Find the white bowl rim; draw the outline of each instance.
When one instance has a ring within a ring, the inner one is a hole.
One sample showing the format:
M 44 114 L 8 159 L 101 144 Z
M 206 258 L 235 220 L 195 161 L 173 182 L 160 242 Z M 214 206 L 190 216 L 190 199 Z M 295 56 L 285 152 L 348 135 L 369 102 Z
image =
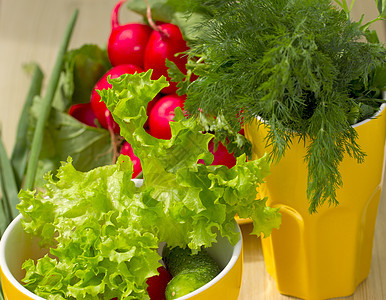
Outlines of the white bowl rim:
M 358 127 L 372 120 L 377 118 L 382 112 L 385 108 L 386 107 L 386 103 L 383 103 L 379 108 L 379 110 L 371 117 L 364 120 L 353 125 L 352 126 L 353 128 Z
M 240 227 L 235 220 L 239 234 L 239 240 L 235 246 L 233 251 L 232 256 L 228 263 L 220 273 L 213 279 L 212 280 L 201 287 L 192 292 L 181 297 L 174 299 L 177 300 L 184 300 L 197 295 L 211 286 L 215 284 L 225 276 L 233 267 L 235 265 L 241 254 L 242 248 L 242 241 L 243 243 L 242 234 L 240 228 Z
M 371 117 L 364 120 L 360 122 L 356 123 L 352 125 L 350 126 L 354 128 L 355 128 L 360 126 L 366 123 L 371 121 L 371 120 L 375 119 L 385 110 L 386 104 L 386 103 L 382 103 L 379 108 L 377 112 L 372 116 Z M 267 124 L 265 120 L 259 116 L 258 116 L 255 118 L 261 122 L 261 123 L 266 125 Z M 386 91 L 385 94 L 384 98 L 386 101 Z
M 5 245 L 11 233 L 20 222 L 23 216 L 20 213 L 9 225 L 2 236 L 0 242 L 0 267 L 5 276 L 10 283 L 20 291 L 26 295 L 34 300 L 45 300 L 45 299 L 33 293 L 24 287 L 12 274 L 5 259 Z M 235 220 L 236 227 L 239 234 L 239 240 L 233 248 L 232 256 L 228 263 L 218 275 L 208 283 L 192 292 L 188 294 L 175 299 L 177 300 L 184 300 L 194 296 L 200 293 L 215 284 L 227 274 L 233 267 L 235 265 L 241 254 L 243 241 L 240 227 Z
M 34 294 L 26 288 L 21 284 L 19 282 L 12 274 L 5 259 L 5 248 L 6 242 L 8 239 L 11 233 L 14 231 L 15 227 L 19 225 L 21 220 L 22 216 L 20 213 L 10 224 L 6 229 L 0 241 L 0 267 L 5 276 L 10 283 L 20 291 L 27 296 L 35 300 L 45 300 L 45 299 L 35 294 Z

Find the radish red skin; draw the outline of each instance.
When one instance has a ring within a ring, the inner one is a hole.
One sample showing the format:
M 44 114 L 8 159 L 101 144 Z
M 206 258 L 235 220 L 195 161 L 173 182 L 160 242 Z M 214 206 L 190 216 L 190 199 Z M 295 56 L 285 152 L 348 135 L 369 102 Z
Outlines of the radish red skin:
M 132 178 L 135 178 L 141 173 L 142 169 L 140 159 L 135 155 L 131 146 L 127 141 L 125 141 L 122 146 L 120 153 L 120 154 L 124 155 L 129 156 L 133 164 L 133 173 Z
M 214 145 L 213 140 L 211 140 L 208 145 L 208 150 L 214 155 L 214 159 L 211 165 L 223 165 L 229 167 L 227 168 L 232 168 L 236 163 L 236 159 L 233 154 L 228 152 L 226 147 L 220 142 L 219 143 L 217 148 L 215 152 L 214 149 Z M 200 159 L 197 163 L 204 163 L 204 161 Z
M 143 67 L 144 63 L 144 54 L 146 45 L 151 32 L 151 28 L 144 24 L 132 23 L 121 26 L 116 29 L 112 31 L 108 43 L 108 49 L 107 49 L 110 62 L 114 66 L 122 64 L 135 64 L 139 66 Z
M 119 1 L 112 12 L 111 19 L 111 23 L 112 27 L 108 42 L 107 50 L 109 59 L 112 65 L 115 66 L 123 64 L 132 64 L 143 67 L 144 63 L 144 53 L 149 38 L 152 31 L 151 27 L 145 24 L 135 23 L 130 23 L 122 25 L 119 24 L 118 14 L 121 6 L 125 1 Z
M 165 295 L 165 290 L 168 283 L 172 278 L 170 274 L 164 266 L 160 266 L 157 270 L 159 273 L 159 275 L 151 276 L 153 277 L 148 278 L 146 282 L 148 285 L 147 291 L 149 296 L 151 300 L 166 300 Z M 117 300 L 118 298 L 116 297 L 112 299 L 110 300 Z
M 70 115 L 79 121 L 89 126 L 93 127 L 97 127 L 95 122 L 96 118 L 95 114 L 92 109 L 91 104 L 90 102 L 87 103 L 75 104 L 70 107 L 69 111 L 69 115 Z
M 154 100 L 149 101 L 147 107 L 147 115 L 149 116 L 151 111 L 157 102 L 160 98 L 160 94 L 156 95 L 153 99 Z
M 220 142 L 215 152 L 214 149 L 214 143 L 211 141 L 208 146 L 209 151 L 214 154 L 214 159 L 212 165 L 224 165 L 228 167 L 228 168 L 232 168 L 236 163 L 236 159 L 235 159 L 234 155 L 228 152 L 226 147 Z
M 148 118 L 145 123 L 144 126 L 145 129 L 148 133 L 149 131 L 149 119 L 150 113 L 153 108 L 157 102 L 160 98 L 160 93 L 153 98 L 153 100 L 149 101 L 147 107 L 147 114 Z
M 144 65 L 145 70 L 153 69 L 152 78 L 154 81 L 164 75 L 168 80 L 171 86 L 165 87 L 162 91 L 162 93 L 167 94 L 175 93 L 177 89 L 175 82 L 171 82 L 167 72 L 166 59 L 173 61 L 182 72 L 186 75 L 186 67 L 187 59 L 186 55 L 182 55 L 174 56 L 178 53 L 184 52 L 189 49 L 178 26 L 168 23 L 158 25 L 159 30 L 154 30 L 151 34 L 145 50 Z
M 107 80 L 109 75 L 111 79 L 119 77 L 124 74 L 131 74 L 143 72 L 143 69 L 135 65 L 129 64 L 121 65 L 112 68 L 102 76 L 100 80 L 96 84 L 92 92 L 90 101 L 93 110 L 98 121 L 103 128 L 109 128 L 108 124 L 111 124 L 111 128 L 114 132 L 119 134 L 120 130 L 119 126 L 113 119 L 105 104 L 101 99 L 99 94 L 97 91 L 99 90 L 111 88 L 111 84 Z
M 151 300 L 166 300 L 165 295 L 165 290 L 168 283 L 172 278 L 172 277 L 165 267 L 162 266 L 157 269 L 159 273 L 159 275 L 154 276 L 147 279 L 147 282 L 148 286 L 147 291 Z
M 184 103 L 186 96 L 180 96 L 176 94 L 172 94 L 161 97 L 154 106 L 151 111 L 148 119 L 149 123 L 149 133 L 154 137 L 161 139 L 171 139 L 171 131 L 169 122 L 171 122 L 175 115 L 175 108 L 180 107 L 184 110 Z

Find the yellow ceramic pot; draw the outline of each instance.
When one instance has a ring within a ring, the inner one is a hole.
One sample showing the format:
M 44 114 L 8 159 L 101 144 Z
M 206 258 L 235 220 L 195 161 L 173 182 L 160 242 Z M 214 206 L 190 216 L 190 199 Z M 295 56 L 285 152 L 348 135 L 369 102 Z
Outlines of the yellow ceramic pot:
M 311 215 L 308 211 L 309 204 L 306 196 L 307 176 L 307 168 L 304 162 L 307 144 L 294 142 L 279 163 L 271 166 L 271 175 L 266 178 L 266 183 L 259 192 L 269 197 L 267 205 L 279 207 L 282 214 L 282 223 L 279 230 L 275 230 L 269 238 L 262 239 L 263 252 L 267 271 L 275 280 L 280 293 L 306 299 L 324 299 L 352 295 L 356 288 L 368 275 L 370 270 L 375 223 L 381 191 L 386 133 L 386 116 L 384 104 L 375 119 L 367 120 L 353 126 L 359 135 L 358 143 L 367 155 L 364 163 L 359 164 L 347 155 L 339 168 L 343 179 L 343 186 L 337 193 L 338 207 L 321 206 L 317 213 Z M 253 143 L 253 158 L 260 158 L 266 151 L 264 139 L 266 132 L 264 126 L 258 127 L 257 121 L 245 127 L 246 137 Z
M 46 252 L 37 246 L 37 240 L 29 237 L 24 231 L 20 223 L 21 216 L 18 216 L 9 226 L 2 237 L 0 244 L 0 274 L 5 300 L 44 300 L 44 299 L 32 293 L 21 285 L 21 280 L 24 276 L 21 266 L 24 261 L 29 258 L 36 259 L 43 256 Z M 237 300 L 241 286 L 243 257 L 242 248 L 242 237 L 240 229 L 235 221 L 235 228 L 240 236 L 239 242 L 233 247 L 226 238 L 219 237 L 217 243 L 207 250 L 212 257 L 216 260 L 222 270 L 218 276 L 208 283 L 195 291 L 177 299 L 179 300 L 211 300 L 216 299 Z

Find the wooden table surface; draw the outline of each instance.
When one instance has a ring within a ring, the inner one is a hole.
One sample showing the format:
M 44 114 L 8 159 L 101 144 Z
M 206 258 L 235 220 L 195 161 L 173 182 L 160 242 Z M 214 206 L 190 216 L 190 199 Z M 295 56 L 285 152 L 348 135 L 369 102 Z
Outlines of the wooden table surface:
M 75 48 L 87 43 L 97 44 L 101 46 L 105 46 L 110 30 L 110 13 L 117 0 L 0 0 L 0 123 L 2 135 L 7 150 L 10 154 L 15 138 L 16 126 L 27 92 L 31 77 L 23 70 L 22 65 L 31 62 L 38 62 L 45 74 L 45 85 L 51 72 L 56 56 L 58 47 L 69 19 L 75 8 L 79 8 L 79 16 L 69 48 Z M 249 235 L 252 229 L 250 224 L 242 225 L 244 241 L 244 269 L 242 287 L 239 300 L 260 299 L 294 299 L 279 294 L 272 279 L 266 272 L 259 238 Z M 354 295 L 345 299 L 363 299 L 376 300 L 386 299 L 386 195 L 384 191 L 381 200 L 375 235 L 372 266 L 368 279 L 359 286 Z M 353 18 L 357 19 L 364 12 L 368 18 L 375 16 L 376 12 L 373 0 L 357 0 L 353 13 Z M 121 22 L 126 22 L 141 19 L 136 15 L 132 14 L 125 10 L 121 12 Z M 378 23 L 376 27 L 384 43 L 386 35 L 385 25 Z

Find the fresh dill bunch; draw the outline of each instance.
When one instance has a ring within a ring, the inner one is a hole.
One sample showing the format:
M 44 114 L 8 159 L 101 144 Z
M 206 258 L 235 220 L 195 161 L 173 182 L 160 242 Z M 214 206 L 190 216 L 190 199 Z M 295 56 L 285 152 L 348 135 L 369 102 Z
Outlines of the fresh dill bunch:
M 307 195 L 310 202 L 309 212 L 316 212 L 318 207 L 326 202 L 337 205 L 336 190 L 343 185 L 339 167 L 345 152 L 362 163 L 366 155 L 357 143 L 357 133 L 351 126 L 354 120 L 358 120 L 360 108 L 364 107 L 373 113 L 379 108 L 381 100 L 375 98 L 369 78 L 380 68 L 385 65 L 386 50 L 380 43 L 369 43 L 365 41 L 366 34 L 360 23 L 349 20 L 345 12 L 336 8 L 329 0 L 242 0 L 237 1 L 223 1 L 223 5 L 216 7 L 217 11 L 207 15 L 205 21 L 200 24 L 200 35 L 190 43 L 192 47 L 188 54 L 192 58 L 201 58 L 192 69 L 199 77 L 193 82 L 184 83 L 184 90 L 187 94 L 185 108 L 191 115 L 201 111 L 214 115 L 222 115 L 235 132 L 239 130 L 242 123 L 246 124 L 258 116 L 265 120 L 269 130 L 266 140 L 267 145 L 272 145 L 271 157 L 273 161 L 279 161 L 294 139 L 310 139 L 311 143 L 307 150 L 305 160 L 308 166 L 308 180 Z

